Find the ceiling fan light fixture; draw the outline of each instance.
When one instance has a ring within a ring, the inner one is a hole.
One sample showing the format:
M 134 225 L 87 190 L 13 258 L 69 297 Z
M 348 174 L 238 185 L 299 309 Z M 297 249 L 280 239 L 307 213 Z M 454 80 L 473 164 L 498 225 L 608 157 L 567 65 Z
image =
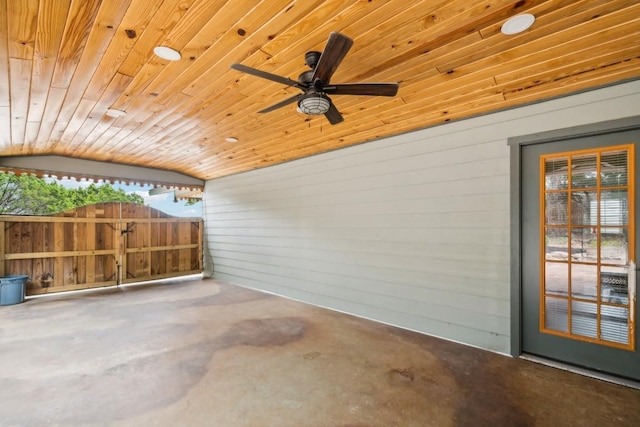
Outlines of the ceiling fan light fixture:
M 318 115 L 325 114 L 329 110 L 331 105 L 329 99 L 321 95 L 317 94 L 311 94 L 311 95 L 302 97 L 298 103 L 298 110 L 303 113 L 309 115 Z
M 181 59 L 181 55 L 178 51 L 166 46 L 156 46 L 154 49 L 154 53 L 159 57 L 166 60 L 172 61 L 176 61 Z
M 521 14 L 511 18 L 502 24 L 501 32 L 506 35 L 514 35 L 522 32 L 528 29 L 532 26 L 535 21 L 534 15 L 530 14 Z
M 225 141 L 230 143 L 234 143 L 239 141 L 239 139 L 235 137 L 233 137 L 229 136 L 231 137 L 227 137 L 226 136 Z

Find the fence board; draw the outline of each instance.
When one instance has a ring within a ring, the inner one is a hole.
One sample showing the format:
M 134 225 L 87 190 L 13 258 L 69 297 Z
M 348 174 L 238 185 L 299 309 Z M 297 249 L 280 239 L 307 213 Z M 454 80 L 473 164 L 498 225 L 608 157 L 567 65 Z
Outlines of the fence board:
M 0 224 L 3 230 L 0 234 L 0 275 L 24 274 L 30 277 L 27 282 L 27 295 L 109 286 L 121 283 L 165 278 L 202 272 L 202 218 L 176 218 L 147 206 L 123 203 L 108 203 L 87 206 L 48 217 L 33 217 L 0 215 Z

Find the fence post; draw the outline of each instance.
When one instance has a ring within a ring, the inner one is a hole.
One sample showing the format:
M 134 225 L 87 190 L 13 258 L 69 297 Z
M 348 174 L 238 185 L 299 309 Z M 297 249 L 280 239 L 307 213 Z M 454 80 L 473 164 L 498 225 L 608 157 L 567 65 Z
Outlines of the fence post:
M 5 233 L 6 235 L 5 222 L 1 220 L 0 225 L 1 228 L 0 233 L 0 276 L 5 276 Z
M 114 244 L 114 248 L 116 248 L 116 286 L 120 286 L 122 283 L 123 268 L 124 268 L 123 262 L 124 243 L 123 245 L 124 237 L 122 231 L 122 222 L 121 211 L 120 213 L 120 217 L 115 223 Z

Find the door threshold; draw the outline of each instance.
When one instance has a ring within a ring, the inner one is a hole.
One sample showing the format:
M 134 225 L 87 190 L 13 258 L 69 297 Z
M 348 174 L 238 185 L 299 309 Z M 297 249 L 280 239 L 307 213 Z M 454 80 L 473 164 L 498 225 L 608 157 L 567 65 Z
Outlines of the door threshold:
M 529 354 L 521 354 L 519 358 L 536 363 L 582 375 L 603 381 L 640 390 L 640 382 L 588 369 L 541 357 Z

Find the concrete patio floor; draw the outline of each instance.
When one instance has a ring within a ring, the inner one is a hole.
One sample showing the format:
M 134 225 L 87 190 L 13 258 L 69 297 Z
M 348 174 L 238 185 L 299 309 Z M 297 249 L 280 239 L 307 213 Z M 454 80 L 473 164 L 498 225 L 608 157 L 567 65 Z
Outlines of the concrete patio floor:
M 496 354 L 212 280 L 191 280 L 124 287 L 31 299 L 23 304 L 0 307 L 0 426 L 65 426 L 88 425 L 131 426 L 332 426 L 640 426 L 640 391 L 529 362 Z

